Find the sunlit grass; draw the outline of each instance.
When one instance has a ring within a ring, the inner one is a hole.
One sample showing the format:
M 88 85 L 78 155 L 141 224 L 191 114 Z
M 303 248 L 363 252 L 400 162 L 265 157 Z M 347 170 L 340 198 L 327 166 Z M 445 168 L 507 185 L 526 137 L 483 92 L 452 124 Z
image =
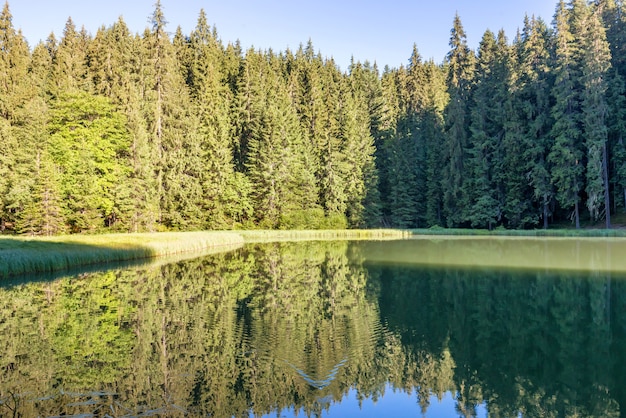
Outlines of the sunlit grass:
M 514 237 L 567 237 L 574 238 L 597 237 L 626 237 L 626 229 L 588 229 L 508 230 L 498 229 L 493 231 L 466 229 L 429 228 L 409 230 L 379 229 L 369 230 L 256 230 L 231 232 L 221 231 L 88 235 L 79 235 L 31 238 L 31 237 L 0 237 L 0 279 L 37 273 L 46 273 L 69 270 L 82 266 L 90 266 L 114 262 L 144 259 L 184 253 L 200 252 L 211 249 L 227 248 L 246 243 L 315 240 L 398 240 L 418 236 Z
M 626 237 L 626 229 L 594 229 L 590 228 L 580 229 L 543 229 L 521 230 L 496 229 L 491 231 L 484 229 L 466 229 L 444 228 L 436 227 L 425 229 L 414 229 L 410 230 L 413 235 L 435 235 L 458 236 L 501 236 L 524 237 L 570 237 L 574 238 L 581 237 Z
M 35 273 L 42 273 L 69 269 L 79 266 L 84 266 L 117 261 L 132 260 L 190 252 L 230 245 L 243 244 L 243 238 L 238 233 L 220 232 L 182 232 L 176 233 L 80 235 L 48 237 L 44 238 L 0 237 L 0 278 Z
M 386 229 L 354 229 L 352 230 L 258 230 L 238 231 L 247 243 L 258 242 L 292 241 L 307 240 L 381 240 L 406 238 L 412 235 L 411 231 L 406 230 Z

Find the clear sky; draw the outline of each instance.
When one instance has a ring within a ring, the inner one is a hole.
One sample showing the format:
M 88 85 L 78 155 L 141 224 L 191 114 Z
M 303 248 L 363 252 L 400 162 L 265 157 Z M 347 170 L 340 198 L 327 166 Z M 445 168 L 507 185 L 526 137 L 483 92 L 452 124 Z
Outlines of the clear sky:
M 173 33 L 179 25 L 186 35 L 195 27 L 200 9 L 204 9 L 210 24 L 215 26 L 224 44 L 239 40 L 244 50 L 251 46 L 264 50 L 271 48 L 276 52 L 289 48 L 294 50 L 311 39 L 316 50 L 326 57 L 332 57 L 343 70 L 347 69 L 352 55 L 356 61 L 376 62 L 381 70 L 387 65 L 397 67 L 408 62 L 414 43 L 424 59 L 432 58 L 438 63 L 442 62 L 449 48 L 450 31 L 455 13 L 460 15 L 471 48 L 476 49 L 485 30 L 490 29 L 495 32 L 504 28 L 510 42 L 522 25 L 525 14 L 542 18 L 550 25 L 558 0 L 314 0 L 305 2 L 300 0 L 162 0 L 162 6 L 168 24 L 167 29 Z M 156 0 L 8 0 L 14 27 L 20 29 L 32 47 L 53 32 L 59 38 L 69 16 L 80 30 L 82 26 L 94 35 L 100 26 L 111 26 L 121 15 L 133 33 L 141 33 L 148 25 Z

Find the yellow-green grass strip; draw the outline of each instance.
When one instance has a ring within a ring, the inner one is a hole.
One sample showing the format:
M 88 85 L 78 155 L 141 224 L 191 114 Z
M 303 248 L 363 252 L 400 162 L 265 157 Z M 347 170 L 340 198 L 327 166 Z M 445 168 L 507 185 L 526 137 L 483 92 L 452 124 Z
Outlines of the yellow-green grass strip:
M 564 229 L 539 229 L 523 230 L 495 229 L 493 230 L 479 229 L 448 228 L 435 227 L 426 229 L 413 229 L 409 231 L 414 235 L 423 236 L 433 235 L 456 236 L 500 236 L 523 237 L 568 237 L 573 238 L 596 237 L 626 237 L 626 229 L 622 228 L 606 229 L 593 228 L 577 229 L 570 228 Z
M 121 234 L 59 236 L 40 238 L 10 237 L 0 237 L 0 278 L 37 273 L 44 273 L 69 269 L 78 267 L 118 261 L 133 260 L 190 252 L 199 252 L 203 250 L 243 244 L 243 238 L 239 233 L 225 232 L 203 231 L 201 232 L 184 232 Z
M 350 229 L 348 230 L 254 230 L 238 231 L 243 237 L 246 243 L 256 243 L 286 241 L 321 240 L 391 240 L 407 238 L 413 235 L 409 230 L 391 229 Z

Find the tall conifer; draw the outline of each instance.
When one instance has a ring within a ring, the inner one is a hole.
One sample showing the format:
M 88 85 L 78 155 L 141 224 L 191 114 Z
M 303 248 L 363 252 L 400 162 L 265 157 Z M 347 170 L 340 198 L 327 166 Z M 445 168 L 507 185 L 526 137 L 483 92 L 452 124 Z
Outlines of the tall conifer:
M 467 203 L 464 180 L 467 176 L 465 164 L 468 132 L 468 109 L 471 92 L 471 85 L 475 56 L 468 46 L 465 32 L 460 17 L 456 14 L 451 32 L 450 43 L 451 49 L 446 58 L 448 69 L 447 86 L 450 97 L 450 101 L 446 110 L 446 143 L 444 151 L 444 166 L 442 176 L 442 186 L 444 193 L 444 199 L 443 204 L 448 226 L 460 226 L 465 218 L 465 210 Z
M 607 120 L 608 105 L 606 95 L 608 87 L 607 77 L 611 62 L 611 55 L 604 28 L 601 21 L 601 8 L 595 7 L 587 13 L 586 30 L 583 42 L 582 65 L 582 109 L 585 143 L 587 154 L 586 186 L 587 198 L 587 206 L 593 221 L 601 216 L 601 207 L 603 207 L 606 227 L 610 228 L 610 215 L 608 165 L 608 151 L 607 143 L 608 139 Z
M 552 180 L 556 188 L 556 197 L 562 207 L 573 210 L 571 217 L 574 221 L 576 228 L 580 227 L 579 195 L 583 188 L 582 173 L 583 175 L 582 135 L 580 124 L 580 109 L 578 89 L 578 66 L 575 60 L 577 45 L 571 30 L 568 11 L 563 0 L 558 4 L 555 16 L 555 38 L 554 67 L 555 79 L 552 91 L 555 100 L 551 112 L 554 122 L 551 131 L 554 141 L 548 158 L 552 165 Z

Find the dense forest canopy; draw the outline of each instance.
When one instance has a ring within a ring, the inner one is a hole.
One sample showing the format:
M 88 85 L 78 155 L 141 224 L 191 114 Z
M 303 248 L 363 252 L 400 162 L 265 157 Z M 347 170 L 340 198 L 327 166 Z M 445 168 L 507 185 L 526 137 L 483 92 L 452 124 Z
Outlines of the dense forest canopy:
M 8 2 L 0 14 L 0 228 L 5 232 L 48 235 L 61 233 L 250 228 L 343 228 L 385 226 L 406 228 L 440 226 L 482 228 L 526 228 L 604 220 L 609 228 L 611 215 L 626 207 L 626 80 L 626 5 L 620 0 L 560 0 L 551 23 L 529 16 L 512 38 L 486 30 L 476 51 L 469 47 L 460 17 L 455 15 L 449 41 L 450 50 L 442 64 L 422 60 L 416 45 L 407 64 L 379 71 L 376 64 L 353 62 L 345 72 L 314 49 L 311 41 L 294 51 L 242 50 L 238 43 L 223 44 L 202 9 L 192 33 L 168 32 L 160 1 L 155 4 L 150 27 L 140 34 L 132 34 L 122 18 L 93 35 L 78 29 L 70 17 L 59 40 L 52 33 L 46 41 L 30 47 L 19 30 L 14 28 Z

